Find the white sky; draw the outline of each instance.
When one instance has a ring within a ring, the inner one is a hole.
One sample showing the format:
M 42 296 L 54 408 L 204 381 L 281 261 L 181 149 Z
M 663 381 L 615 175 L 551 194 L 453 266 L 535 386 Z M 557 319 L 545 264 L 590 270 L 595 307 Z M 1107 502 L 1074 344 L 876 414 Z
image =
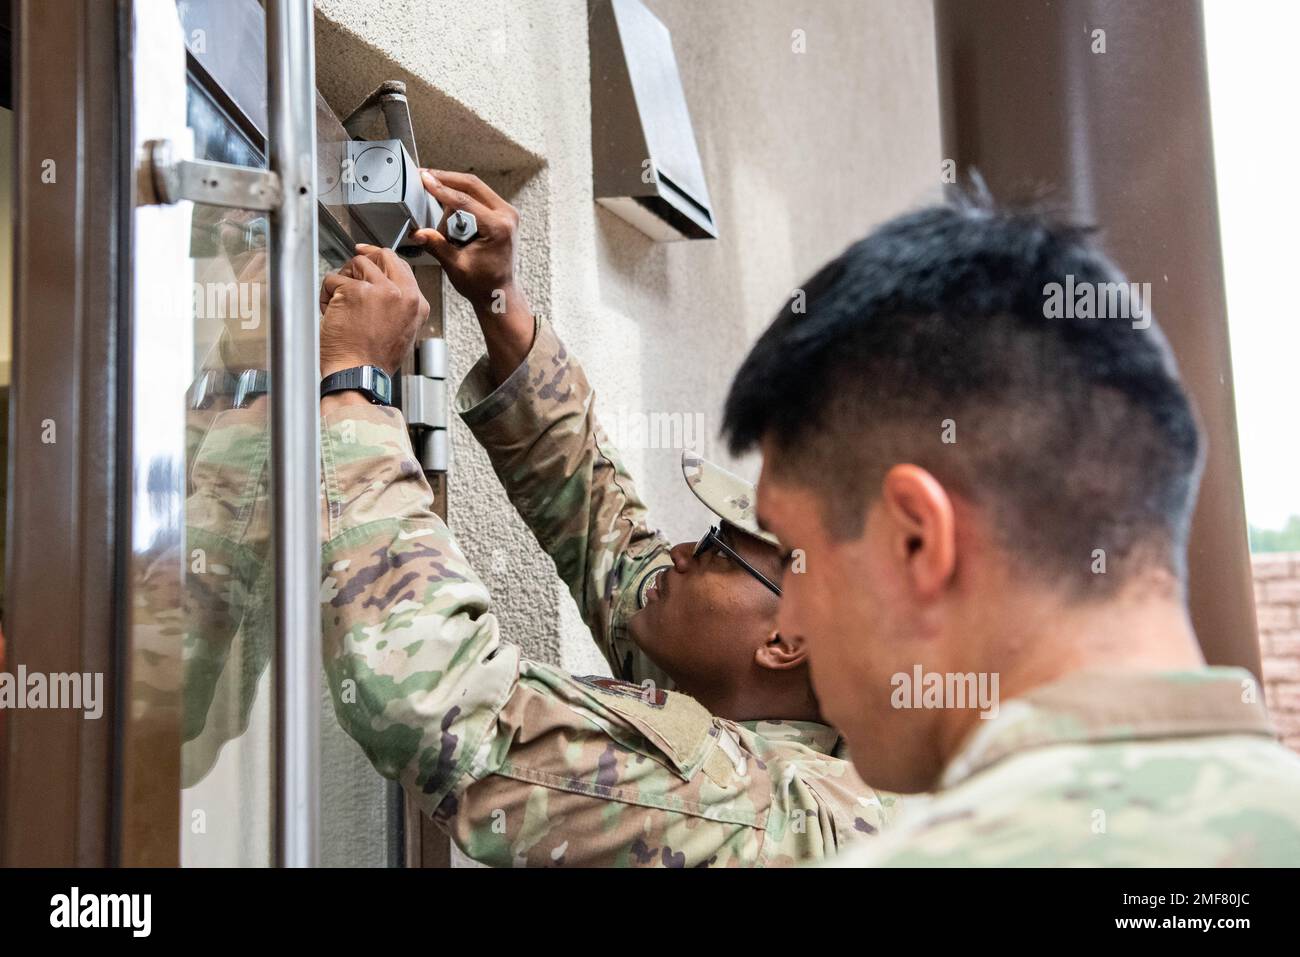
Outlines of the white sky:
M 1300 509 L 1300 294 L 1300 183 L 1296 175 L 1300 154 L 1300 59 L 1294 45 L 1300 34 L 1300 3 L 1295 0 L 1204 0 L 1219 203 L 1237 409 L 1248 521 L 1261 528 L 1277 528 Z

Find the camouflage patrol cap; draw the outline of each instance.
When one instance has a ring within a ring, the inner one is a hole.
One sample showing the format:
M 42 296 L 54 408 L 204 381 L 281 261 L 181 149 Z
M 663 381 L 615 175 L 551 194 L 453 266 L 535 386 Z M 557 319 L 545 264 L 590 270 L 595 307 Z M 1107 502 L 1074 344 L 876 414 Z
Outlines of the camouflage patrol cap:
M 781 547 L 775 536 L 759 527 L 756 515 L 756 486 L 751 483 L 685 449 L 682 455 L 682 468 L 686 481 L 698 499 L 721 519 L 747 533 L 776 547 Z

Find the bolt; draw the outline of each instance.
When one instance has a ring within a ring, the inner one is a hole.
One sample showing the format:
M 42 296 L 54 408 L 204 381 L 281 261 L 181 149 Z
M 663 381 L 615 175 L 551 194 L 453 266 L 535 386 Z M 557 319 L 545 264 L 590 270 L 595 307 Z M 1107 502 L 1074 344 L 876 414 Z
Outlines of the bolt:
M 472 240 L 477 232 L 477 222 L 474 215 L 463 210 L 455 210 L 449 218 L 447 225 L 447 235 L 450 240 L 459 244 L 465 244 Z

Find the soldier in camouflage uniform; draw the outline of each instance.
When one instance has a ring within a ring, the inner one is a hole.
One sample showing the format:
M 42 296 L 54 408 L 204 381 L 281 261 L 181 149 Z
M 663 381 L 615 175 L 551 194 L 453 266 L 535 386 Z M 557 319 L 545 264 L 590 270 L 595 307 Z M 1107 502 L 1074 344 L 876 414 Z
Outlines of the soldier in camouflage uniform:
M 182 784 L 187 787 L 197 784 L 214 766 L 224 745 L 247 731 L 258 688 L 274 651 L 273 571 L 267 560 L 270 542 L 270 439 L 266 405 L 268 342 L 263 324 L 251 322 L 228 300 L 209 319 L 221 319 L 221 331 L 205 355 L 187 397 L 187 481 L 182 666 Z M 257 315 L 268 316 L 265 246 L 245 243 L 240 225 L 258 220 L 253 214 L 196 205 L 191 244 L 198 284 L 223 286 L 230 281 L 260 297 Z M 138 593 L 166 608 L 166 598 L 143 586 Z M 136 689 L 153 678 L 150 669 L 140 669 Z M 164 561 L 156 571 L 169 571 Z
M 892 813 L 893 798 L 866 788 L 837 749 L 838 734 L 822 721 L 810 689 L 800 640 L 775 633 L 776 594 L 762 581 L 780 576 L 778 550 L 753 522 L 752 487 L 692 456 L 683 459 L 690 486 L 724 521 L 705 547 L 670 544 L 651 528 L 632 481 L 595 421 L 593 391 L 549 323 L 534 321 L 512 280 L 516 213 L 473 176 L 427 182 L 443 206 L 474 212 L 481 235 L 466 249 L 451 247 L 435 230 L 421 235 L 483 319 L 489 354 L 470 374 L 458 398 L 463 417 L 485 447 L 507 491 L 562 575 L 617 678 L 577 677 L 525 657 L 500 635 L 488 594 L 433 507 L 432 492 L 413 456 L 401 414 L 346 392 L 322 400 L 322 457 L 326 500 L 322 601 L 325 666 L 339 720 L 383 775 L 395 778 L 471 858 L 500 866 L 775 866 L 824 857 L 882 828 Z M 325 284 L 321 374 L 365 362 L 393 368 L 417 329 L 409 322 L 420 296 L 408 267 L 390 251 L 369 250 Z M 503 315 L 489 309 L 497 289 L 509 306 Z
M 806 300 L 778 316 L 740 368 L 727 401 L 725 427 L 735 453 L 761 443 L 765 455 L 757 503 L 761 524 L 803 551 L 806 573 L 786 576 L 779 625 L 806 635 L 815 684 L 828 717 L 845 731 L 859 772 L 879 787 L 935 792 L 888 836 L 848 852 L 839 863 L 886 865 L 1300 865 L 1300 758 L 1276 742 L 1253 676 L 1241 667 L 1206 667 L 1185 605 L 1185 549 L 1201 459 L 1199 430 L 1167 344 L 1116 268 L 1080 232 L 1037 215 L 1004 212 L 977 198 L 901 216 L 850 248 L 805 284 Z M 1059 310 L 1049 298 L 1067 285 L 1096 299 L 1086 308 Z M 1112 293 L 1120 309 L 1097 310 Z
M 181 544 L 152 550 L 132 565 L 134 602 L 128 619 L 136 660 L 131 672 L 131 708 L 145 724 L 181 728 L 181 785 L 194 786 L 212 770 L 225 744 L 246 732 L 258 688 L 274 649 L 272 570 L 266 561 L 269 547 L 269 436 L 266 412 L 266 336 L 259 324 L 246 322 L 229 299 L 217 314 L 205 308 L 202 315 L 219 326 L 186 396 L 185 537 Z M 265 249 L 216 241 L 218 234 L 238 231 L 231 222 L 242 215 L 214 207 L 195 206 L 191 245 L 198 286 L 245 287 L 265 297 Z M 260 315 L 268 314 L 263 298 Z
M 933 798 L 911 828 L 905 823 L 873 847 L 840 855 L 835 865 L 946 866 L 1300 866 L 1300 758 L 1278 744 L 1252 675 L 1240 668 L 1217 667 L 1130 673 L 1100 669 L 1075 672 L 1004 703 L 999 716 L 971 732 L 945 766 Z

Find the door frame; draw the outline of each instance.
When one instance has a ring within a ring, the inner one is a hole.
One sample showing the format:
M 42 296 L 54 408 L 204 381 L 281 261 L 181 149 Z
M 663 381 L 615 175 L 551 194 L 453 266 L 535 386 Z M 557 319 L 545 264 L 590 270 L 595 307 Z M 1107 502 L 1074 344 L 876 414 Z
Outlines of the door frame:
M 101 672 L 105 708 L 99 720 L 85 720 L 79 711 L 7 710 L 0 736 L 0 866 L 177 865 L 180 857 L 176 768 L 149 763 L 158 751 L 128 735 L 130 660 L 132 464 L 133 234 L 136 158 L 133 154 L 133 0 L 13 0 L 15 149 L 13 364 L 10 410 L 9 497 L 5 519 L 7 669 L 34 672 Z M 446 866 L 447 838 L 404 806 L 402 791 L 395 784 L 389 788 L 389 861 L 398 866 Z M 280 808 L 277 835 L 280 862 L 309 863 L 317 815 L 312 808 L 311 761 L 290 769 L 281 764 L 278 785 L 297 777 L 297 801 Z M 425 294 L 441 307 L 441 271 L 420 269 Z M 54 160 L 55 182 L 42 183 L 43 164 Z M 315 195 L 299 220 L 316 224 Z M 440 307 L 426 332 L 442 335 Z M 316 706 L 299 692 L 296 705 L 306 714 Z M 42 441 L 46 420 L 54 423 L 56 441 Z M 310 735 L 295 748 L 299 755 L 312 751 Z M 440 510 L 445 512 L 445 485 L 438 483 Z M 308 827 L 288 827 L 302 813 Z M 300 676 L 310 663 L 297 661 Z
M 9 670 L 50 673 L 95 672 L 103 674 L 104 710 L 96 721 L 75 710 L 9 710 L 0 757 L 0 864 L 7 866 L 106 866 L 116 860 L 113 815 L 119 661 L 115 638 L 119 619 L 115 524 L 121 506 L 118 361 L 127 331 L 123 279 L 130 267 L 121 261 L 129 222 L 122 197 L 129 195 L 121 70 L 127 53 L 122 5 L 94 0 L 19 0 L 15 12 L 15 116 L 14 331 L 10 418 L 9 496 L 6 519 L 6 633 Z

